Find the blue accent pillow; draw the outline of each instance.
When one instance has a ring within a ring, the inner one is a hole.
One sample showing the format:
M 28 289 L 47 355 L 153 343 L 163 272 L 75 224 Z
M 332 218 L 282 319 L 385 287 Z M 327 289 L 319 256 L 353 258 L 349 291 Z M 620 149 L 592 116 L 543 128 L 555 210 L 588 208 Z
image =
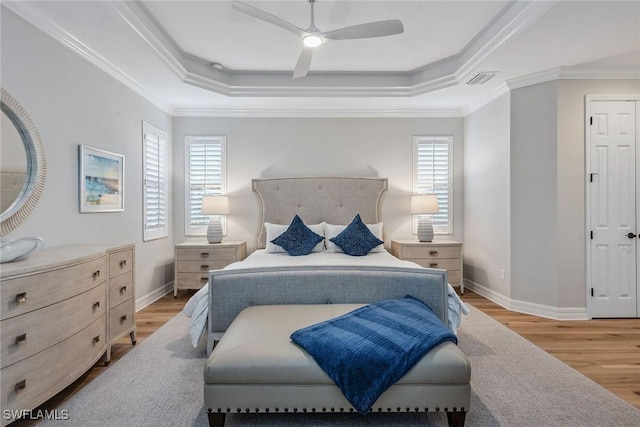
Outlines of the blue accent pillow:
M 307 255 L 312 252 L 313 248 L 325 238 L 319 235 L 311 230 L 305 225 L 300 217 L 296 215 L 289 226 L 286 231 L 271 241 L 273 243 L 283 248 L 290 256 L 296 256 Z
M 384 243 L 384 242 L 377 238 L 362 221 L 360 216 L 358 213 L 350 224 L 340 233 L 335 237 L 329 240 L 334 243 L 346 254 L 354 256 L 362 256 L 366 255 L 374 248 Z
M 410 296 L 402 298 L 382 301 L 362 307 L 344 315 L 295 331 L 291 336 L 292 341 L 308 352 L 340 389 L 345 397 L 359 413 L 367 413 L 382 393 L 399 380 L 427 353 L 436 346 L 446 341 L 450 341 L 457 344 L 457 338 L 453 333 L 433 312 L 424 302 Z

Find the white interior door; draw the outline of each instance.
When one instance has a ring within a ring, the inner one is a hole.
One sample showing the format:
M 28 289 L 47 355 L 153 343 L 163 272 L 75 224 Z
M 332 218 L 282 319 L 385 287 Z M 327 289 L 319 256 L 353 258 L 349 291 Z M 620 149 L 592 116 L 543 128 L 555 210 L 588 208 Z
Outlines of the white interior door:
M 636 224 L 636 101 L 590 101 L 590 162 L 589 166 L 590 216 L 590 247 L 591 313 L 592 317 L 637 317 L 637 264 L 636 249 L 639 230 Z

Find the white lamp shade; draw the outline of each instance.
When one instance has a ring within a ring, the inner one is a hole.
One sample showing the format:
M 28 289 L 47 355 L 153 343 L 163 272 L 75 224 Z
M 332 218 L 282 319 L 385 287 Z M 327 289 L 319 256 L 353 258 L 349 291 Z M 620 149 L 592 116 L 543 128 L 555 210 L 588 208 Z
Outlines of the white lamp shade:
M 411 201 L 411 214 L 433 214 L 439 212 L 437 195 L 433 194 L 427 195 L 416 195 L 412 196 Z
M 229 208 L 229 202 L 227 196 L 204 196 L 202 200 L 202 206 L 201 213 L 209 215 L 226 215 L 230 213 Z

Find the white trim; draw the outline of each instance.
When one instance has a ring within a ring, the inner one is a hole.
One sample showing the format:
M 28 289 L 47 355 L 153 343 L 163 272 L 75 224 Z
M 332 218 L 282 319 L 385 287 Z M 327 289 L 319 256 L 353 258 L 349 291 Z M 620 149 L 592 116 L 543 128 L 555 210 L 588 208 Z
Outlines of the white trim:
M 142 189 L 143 187 L 143 241 L 149 241 L 168 237 L 170 220 L 169 213 L 169 181 L 167 160 L 169 157 L 166 152 L 168 148 L 167 132 L 143 120 L 142 125 L 142 154 L 143 162 L 142 166 L 143 176 Z M 147 139 L 145 135 L 148 133 L 158 138 L 158 150 L 160 158 L 164 158 L 164 163 L 159 165 L 164 176 L 164 188 L 159 190 L 164 193 L 165 201 L 164 209 L 165 221 L 164 228 L 160 228 L 149 230 L 147 228 L 148 198 L 147 187 L 147 169 L 148 165 L 147 150 Z
M 159 288 L 135 300 L 135 308 L 136 312 L 141 310 L 150 305 L 156 301 L 160 299 L 169 293 L 173 292 L 173 286 L 174 282 L 172 281 L 165 284 Z
M 183 108 L 177 108 L 174 112 L 174 117 L 232 117 L 255 118 L 456 118 L 463 117 L 463 109 L 426 110 L 416 109 L 348 109 L 238 109 L 227 109 L 188 107 Z
M 138 94 L 168 114 L 173 114 L 173 107 L 157 93 L 150 91 L 132 77 L 87 45 L 53 21 L 38 7 L 33 2 L 21 1 L 2 2 L 2 4 L 21 17 L 89 62 Z
M 464 117 L 476 111 L 505 94 L 510 92 L 509 88 L 506 83 L 502 83 L 486 96 L 484 98 L 476 100 L 464 109 Z
M 556 307 L 516 300 L 507 297 L 468 279 L 464 279 L 466 289 L 468 289 L 511 311 L 557 320 L 589 320 L 587 309 L 582 307 Z

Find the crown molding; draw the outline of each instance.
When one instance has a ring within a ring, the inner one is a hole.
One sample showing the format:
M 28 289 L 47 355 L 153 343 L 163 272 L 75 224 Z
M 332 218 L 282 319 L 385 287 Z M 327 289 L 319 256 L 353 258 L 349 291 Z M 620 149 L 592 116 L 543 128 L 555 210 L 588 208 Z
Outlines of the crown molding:
M 126 73 L 90 47 L 58 25 L 45 14 L 32 2 L 10 1 L 1 4 L 40 30 L 77 54 L 124 85 L 128 87 L 159 108 L 169 114 L 173 114 L 173 106 L 160 97 L 148 90 L 135 79 Z
M 558 80 L 604 80 L 633 79 L 640 79 L 640 70 L 620 69 L 586 68 L 570 67 L 561 67 L 553 69 L 531 74 L 518 78 L 507 80 L 506 84 L 509 89 L 513 90 L 547 82 Z
M 174 117 L 205 117 L 228 118 L 456 118 L 463 117 L 463 109 L 444 109 L 440 110 L 434 109 L 324 109 L 237 109 L 215 108 L 193 108 L 185 107 L 183 108 L 176 108 L 174 112 Z

